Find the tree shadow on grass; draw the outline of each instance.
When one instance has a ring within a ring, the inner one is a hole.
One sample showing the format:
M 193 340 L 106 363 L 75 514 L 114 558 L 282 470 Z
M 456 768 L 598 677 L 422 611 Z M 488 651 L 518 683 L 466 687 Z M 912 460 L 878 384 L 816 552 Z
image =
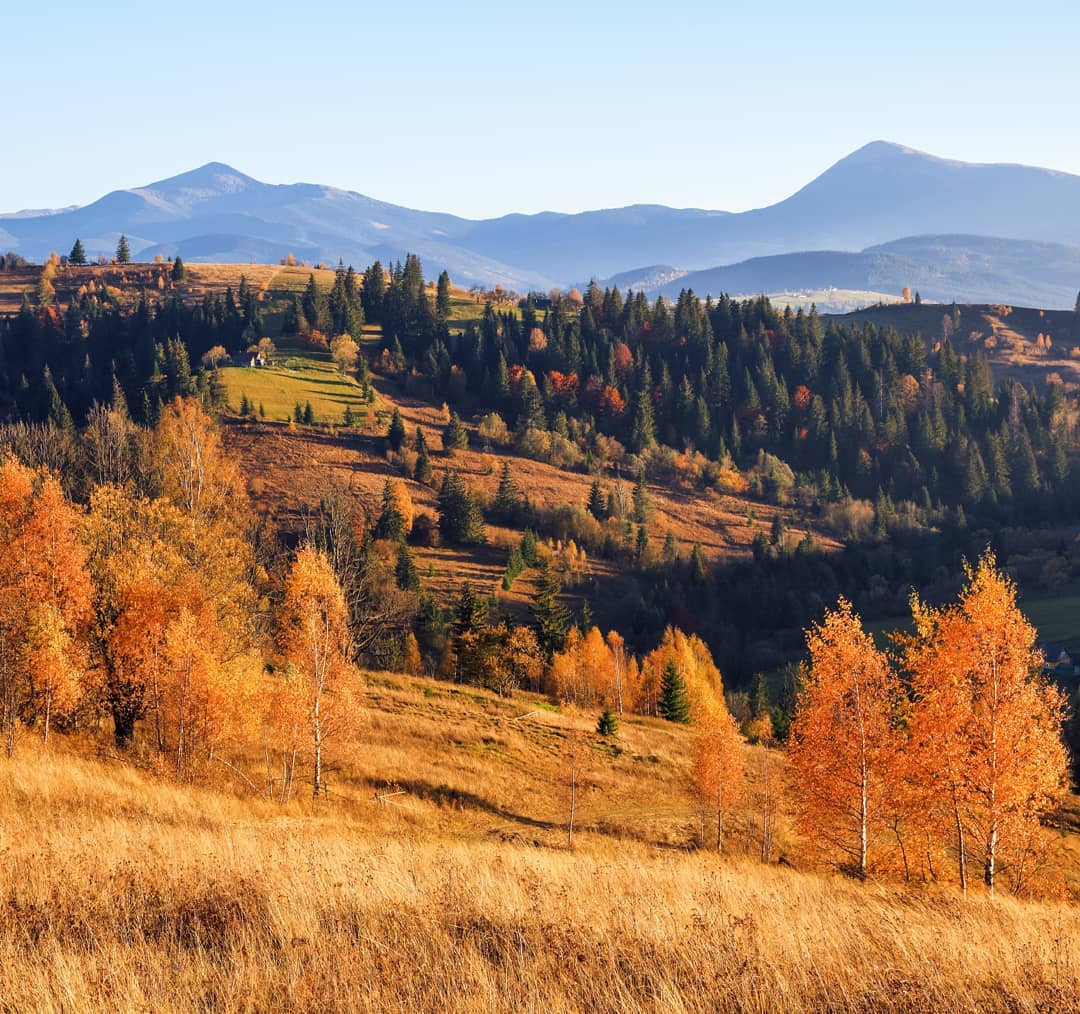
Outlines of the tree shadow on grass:
M 536 819 L 506 809 L 475 793 L 441 784 L 436 786 L 424 780 L 414 779 L 395 780 L 394 785 L 399 789 L 418 799 L 433 803 L 441 808 L 461 810 L 479 810 L 497 817 L 529 827 L 546 830 L 550 830 L 560 826 L 552 822 Z M 385 787 L 385 783 L 377 784 L 368 780 L 377 791 Z

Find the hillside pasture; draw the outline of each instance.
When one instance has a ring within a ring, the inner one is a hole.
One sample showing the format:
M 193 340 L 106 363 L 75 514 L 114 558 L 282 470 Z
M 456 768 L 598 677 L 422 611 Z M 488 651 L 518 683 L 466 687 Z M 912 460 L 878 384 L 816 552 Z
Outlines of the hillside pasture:
M 301 345 L 294 341 L 278 340 L 277 353 L 269 366 L 224 366 L 219 369 L 220 379 L 225 386 L 230 407 L 237 410 L 245 393 L 257 411 L 262 404 L 267 422 L 287 422 L 293 418 L 294 406 L 299 405 L 302 409 L 309 401 L 318 421 L 340 424 L 347 405 L 360 417 L 363 412 L 372 426 L 376 426 L 376 414 L 382 412 L 377 400 L 372 405 L 365 402 L 359 384 L 351 377 L 344 376 L 332 360 L 329 351 Z
M 654 719 L 625 718 L 617 738 L 603 741 L 593 730 L 596 715 L 557 711 L 529 693 L 502 700 L 482 690 L 387 673 L 369 673 L 361 681 L 359 718 L 334 743 L 329 795 L 315 805 L 302 790 L 284 804 L 265 798 L 259 758 L 231 758 L 254 775 L 218 764 L 193 783 L 181 784 L 100 751 L 88 732 L 79 755 L 62 739 L 45 748 L 28 737 L 0 768 L 0 885 L 7 917 L 0 922 L 0 994 L 7 1009 L 49 1011 L 88 1007 L 115 1010 L 402 1010 L 789 1011 L 1072 1010 L 1080 988 L 1080 912 L 1073 904 L 987 898 L 977 885 L 965 899 L 949 884 L 862 883 L 803 866 L 783 825 L 768 864 L 754 858 L 755 806 L 736 819 L 725 855 L 695 848 L 698 816 L 685 788 L 690 732 Z M 566 847 L 565 745 L 573 732 L 585 737 L 590 765 L 580 796 L 573 852 Z M 749 769 L 759 770 L 760 750 L 750 749 Z

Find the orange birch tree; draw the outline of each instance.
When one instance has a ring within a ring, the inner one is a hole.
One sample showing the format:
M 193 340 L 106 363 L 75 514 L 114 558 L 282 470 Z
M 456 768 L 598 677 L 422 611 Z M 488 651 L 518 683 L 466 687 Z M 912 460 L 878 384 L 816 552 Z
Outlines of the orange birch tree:
M 888 786 L 903 745 L 898 726 L 902 712 L 902 688 L 886 657 L 877 649 L 848 602 L 841 598 L 835 610 L 827 612 L 824 621 L 810 630 L 807 637 L 810 658 L 791 731 L 790 760 L 798 788 L 798 826 L 819 847 L 841 852 L 856 875 L 863 879 L 874 862 L 883 838 L 887 833 Z
M 1027 846 L 1017 849 L 1018 843 L 1035 842 L 1039 817 L 1059 803 L 1066 786 L 1068 756 L 1061 739 L 1064 696 L 1043 677 L 1041 655 L 1035 648 L 1036 633 L 1017 607 L 1015 585 L 998 570 L 993 555 L 986 553 L 974 568 L 966 567 L 966 583 L 956 604 L 936 611 L 914 602 L 916 629 L 907 646 L 905 662 L 910 672 L 915 699 L 912 716 L 913 741 L 920 753 L 922 767 L 953 820 L 962 889 L 967 887 L 968 838 L 980 856 L 986 888 L 993 893 L 1001 855 L 1022 858 Z

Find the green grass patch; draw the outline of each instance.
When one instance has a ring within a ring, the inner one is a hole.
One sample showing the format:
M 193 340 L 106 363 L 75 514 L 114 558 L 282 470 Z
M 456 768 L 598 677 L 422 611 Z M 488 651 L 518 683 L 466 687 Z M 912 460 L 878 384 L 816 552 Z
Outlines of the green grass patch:
M 264 409 L 266 421 L 283 422 L 293 417 L 294 406 L 310 402 L 317 422 L 341 423 L 347 405 L 351 405 L 354 414 L 361 424 L 365 411 L 370 419 L 383 407 L 377 400 L 374 404 L 365 403 L 359 384 L 350 377 L 343 376 L 332 361 L 329 352 L 304 348 L 294 342 L 283 339 L 278 341 L 278 351 L 272 365 L 260 368 L 228 366 L 220 370 L 221 379 L 226 389 L 229 405 L 235 410 L 239 409 L 244 394 L 258 412 L 260 404 Z

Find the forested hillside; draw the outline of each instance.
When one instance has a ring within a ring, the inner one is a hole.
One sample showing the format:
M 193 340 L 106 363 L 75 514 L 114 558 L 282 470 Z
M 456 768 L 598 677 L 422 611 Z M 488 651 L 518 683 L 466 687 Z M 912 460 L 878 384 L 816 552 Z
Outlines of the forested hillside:
M 25 844 L 43 832 L 36 814 L 64 807 L 87 840 L 102 840 L 101 813 L 119 813 L 128 843 L 169 821 L 167 855 L 184 855 L 195 807 L 226 815 L 198 825 L 202 854 L 218 856 L 237 833 L 334 856 L 336 882 L 363 882 L 351 864 L 383 846 L 343 842 L 327 823 L 461 850 L 461 882 L 473 884 L 481 857 L 544 855 L 543 869 L 562 878 L 628 849 L 681 884 L 710 849 L 763 885 L 760 863 L 793 866 L 783 890 L 817 891 L 813 872 L 877 881 L 887 903 L 921 921 L 925 896 L 960 914 L 963 895 L 1015 895 L 1037 921 L 1077 893 L 1074 774 L 1080 730 L 1065 671 L 1046 672 L 1016 586 L 1061 592 L 1076 572 L 1075 394 L 1062 382 L 996 381 L 984 351 L 954 341 L 962 309 L 945 315 L 943 339 L 775 310 L 766 300 L 702 302 L 685 292 L 674 306 L 613 289 L 513 298 L 501 291 L 463 293 L 410 258 L 403 266 L 275 273 L 252 285 L 239 268 L 196 287 L 183 263 L 77 271 L 56 263 L 0 327 L 0 449 L 0 807 Z M 321 1004 L 326 991 L 286 972 L 278 953 L 370 952 L 354 920 L 392 930 L 345 892 L 312 923 L 226 863 L 205 891 L 171 858 L 165 880 L 120 849 L 90 861 L 71 839 L 56 840 L 59 880 L 47 905 L 40 880 L 12 889 L 13 921 L 63 956 L 69 988 L 89 990 L 84 963 L 106 952 L 127 978 L 108 987 L 119 997 L 162 995 L 142 982 L 147 963 L 168 955 L 176 982 L 232 1005 L 235 993 L 198 964 L 211 951 L 232 961 L 253 946 L 265 979 L 294 997 Z M 1041 986 L 942 961 L 942 981 L 974 998 L 1055 997 L 1076 971 L 1036 960 Z M 459 899 L 444 910 L 425 880 L 398 930 L 436 949 L 462 944 Z M 496 919 L 476 909 L 477 989 L 509 968 Z M 44 977 L 56 970 L 17 935 L 0 933 L 0 949 Z M 122 891 L 76 901 L 70 871 L 85 868 Z M 639 971 L 596 966 L 612 988 L 642 1003 Z M 759 965 L 774 991 L 806 968 L 777 954 Z M 259 879 L 290 899 L 300 882 L 266 877 L 265 856 L 245 837 Z M 436 997 L 438 976 L 423 973 L 385 994 Z M 683 977 L 684 967 L 664 949 L 648 960 L 649 975 Z M 595 946 L 595 933 L 570 919 L 566 954 Z M 628 954 L 650 936 L 615 924 L 609 931 Z M 546 930 L 517 915 L 504 926 L 520 941 Z M 557 997 L 593 998 L 592 986 L 571 978 Z M 1000 924 L 1012 941 L 1031 940 L 1019 915 Z M 885 996 L 879 978 L 851 979 L 867 997 Z M 905 627 L 883 642 L 862 618 Z M 524 887 L 513 877 L 494 888 L 494 905 Z M 154 786 L 150 800 L 132 804 L 132 779 Z M 43 979 L 10 995 L 52 996 Z M 854 902 L 830 918 L 859 924 Z

